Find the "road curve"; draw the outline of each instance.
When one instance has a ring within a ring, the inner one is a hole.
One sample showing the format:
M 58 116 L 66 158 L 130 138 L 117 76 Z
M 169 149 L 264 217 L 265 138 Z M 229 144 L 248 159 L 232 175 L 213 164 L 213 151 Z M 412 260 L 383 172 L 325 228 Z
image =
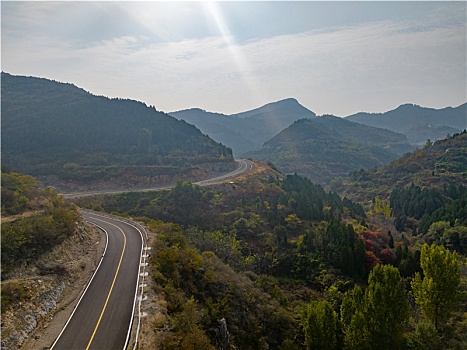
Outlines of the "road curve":
M 141 233 L 134 227 L 128 224 L 111 218 L 83 212 L 82 214 L 85 219 L 105 230 L 108 242 L 101 262 L 64 328 L 51 348 L 55 350 L 86 349 L 125 349 L 129 340 L 129 332 L 132 322 L 137 290 L 143 245 L 143 238 Z
M 194 184 L 202 186 L 204 185 L 208 185 L 220 182 L 230 178 L 233 178 L 249 171 L 253 169 L 254 165 L 253 165 L 252 161 L 245 159 L 240 159 L 235 161 L 238 163 L 237 168 L 233 171 L 223 175 L 213 178 L 196 182 L 194 182 Z
M 236 160 L 237 165 L 236 169 L 230 172 L 220 176 L 196 182 L 194 184 L 202 186 L 210 185 L 227 180 L 227 179 L 236 177 L 253 169 L 254 166 L 252 161 L 245 159 Z M 68 198 L 75 198 L 95 195 L 104 194 L 116 194 L 132 192 L 138 192 L 157 191 L 171 188 L 174 186 L 163 186 L 161 187 L 155 187 L 139 189 L 112 190 L 108 191 L 77 192 L 75 193 L 62 194 L 63 197 Z

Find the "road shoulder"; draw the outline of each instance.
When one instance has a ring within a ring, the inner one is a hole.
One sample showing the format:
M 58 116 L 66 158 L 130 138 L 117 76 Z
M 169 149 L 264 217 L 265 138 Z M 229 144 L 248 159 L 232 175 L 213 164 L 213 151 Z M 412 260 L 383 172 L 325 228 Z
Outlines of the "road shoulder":
M 64 281 L 64 287 L 62 292 L 56 301 L 56 306 L 38 322 L 34 331 L 30 333 L 22 345 L 20 349 L 48 349 L 58 336 L 69 318 L 81 295 L 86 287 L 96 268 L 103 253 L 106 242 L 105 234 L 91 225 L 86 223 L 86 235 L 76 239 L 80 241 L 68 242 L 67 246 L 61 248 L 65 250 L 67 255 L 74 257 L 73 261 L 68 261 L 67 266 L 72 272 Z

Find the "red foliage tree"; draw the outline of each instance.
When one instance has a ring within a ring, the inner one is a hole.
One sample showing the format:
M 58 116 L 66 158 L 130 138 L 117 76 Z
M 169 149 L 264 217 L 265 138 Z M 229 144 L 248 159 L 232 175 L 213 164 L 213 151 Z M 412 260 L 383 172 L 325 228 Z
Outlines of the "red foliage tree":
M 373 267 L 379 264 L 381 264 L 381 260 L 371 251 L 366 251 L 365 262 L 365 266 L 367 273 L 369 273 Z
M 383 264 L 388 264 L 395 265 L 397 260 L 396 256 L 393 250 L 389 248 L 384 248 L 379 254 L 380 260 L 381 260 Z

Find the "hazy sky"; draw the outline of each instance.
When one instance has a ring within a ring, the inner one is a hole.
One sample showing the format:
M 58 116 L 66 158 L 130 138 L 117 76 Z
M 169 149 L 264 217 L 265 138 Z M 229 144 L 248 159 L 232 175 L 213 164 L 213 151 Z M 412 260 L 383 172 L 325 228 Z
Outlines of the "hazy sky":
M 435 108 L 460 105 L 466 101 L 466 2 L 248 2 L 16 2 L 1 1 L 1 70 L 16 75 L 37 76 L 75 84 L 94 94 L 135 99 L 167 112 L 195 107 L 227 114 L 253 109 L 269 102 L 292 97 L 317 114 L 349 115 L 358 111 L 384 112 L 404 103 L 412 103 Z

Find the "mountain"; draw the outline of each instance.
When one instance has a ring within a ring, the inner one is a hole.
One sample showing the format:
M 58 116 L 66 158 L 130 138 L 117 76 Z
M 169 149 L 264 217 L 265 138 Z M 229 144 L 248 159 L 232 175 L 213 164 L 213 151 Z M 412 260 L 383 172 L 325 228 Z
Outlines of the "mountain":
M 337 186 L 333 189 L 350 198 L 359 202 L 367 202 L 378 196 L 382 199 L 387 199 L 394 188 L 399 187 L 404 188 L 413 184 L 422 188 L 428 188 L 443 189 L 451 184 L 467 186 L 467 134 L 465 131 L 451 137 L 431 143 L 426 143 L 425 147 L 421 149 L 408 154 L 378 169 L 359 170 L 352 173 L 350 177 L 343 182 L 342 186 Z
M 413 149 L 408 143 L 405 135 L 382 129 L 351 122 L 347 120 L 333 116 L 324 116 L 313 119 L 303 119 L 296 122 L 266 142 L 261 150 L 250 152 L 246 156 L 273 163 L 285 174 L 296 173 L 306 176 L 313 182 L 323 184 L 329 183 L 334 177 L 346 177 L 351 170 L 380 166 Z
M 93 95 L 71 84 L 60 83 L 46 79 L 11 75 L 3 72 L 1 76 L 2 140 L 2 159 L 3 165 L 22 172 L 38 176 L 55 175 L 62 179 L 95 180 L 107 180 L 111 177 L 118 177 L 128 170 L 142 177 L 161 176 L 173 176 L 188 171 L 197 164 L 213 162 L 233 165 L 231 150 L 206 136 L 193 126 L 147 106 L 143 103 L 131 100 L 115 99 Z
M 438 109 L 427 108 L 411 104 L 404 104 L 393 110 L 383 113 L 359 113 L 346 117 L 348 120 L 362 124 L 383 128 L 405 134 L 408 138 L 410 143 L 419 145 L 424 144 L 427 139 L 436 140 L 443 139 L 448 135 L 460 132 L 467 128 L 467 103 L 454 108 L 450 107 Z
M 314 113 L 303 106 L 294 98 L 288 98 L 277 102 L 273 102 L 252 110 L 234 114 L 234 116 L 241 118 L 252 118 L 268 122 L 279 123 L 288 126 L 296 120 L 306 118 L 311 119 L 316 117 L 315 113 Z
M 267 104 L 256 109 L 237 114 L 229 115 L 208 112 L 200 109 L 191 109 L 169 113 L 174 117 L 194 125 L 215 140 L 232 148 L 234 155 L 241 155 L 252 150 L 259 149 L 263 143 L 272 137 L 295 121 L 299 119 L 307 118 L 311 119 L 316 117 L 315 113 L 305 108 L 296 99 L 287 99 Z

